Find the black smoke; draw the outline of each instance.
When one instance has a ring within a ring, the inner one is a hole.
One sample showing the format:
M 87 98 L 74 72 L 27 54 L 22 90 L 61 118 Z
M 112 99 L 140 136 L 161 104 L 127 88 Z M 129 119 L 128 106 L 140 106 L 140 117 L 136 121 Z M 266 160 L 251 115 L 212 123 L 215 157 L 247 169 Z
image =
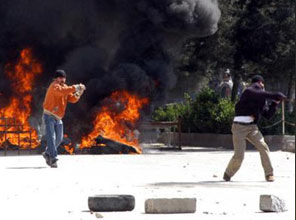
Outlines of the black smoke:
M 42 103 L 45 92 L 55 69 L 62 68 L 66 70 L 68 83 L 85 83 L 87 89 L 80 102 L 74 106 L 69 106 L 65 120 L 67 133 L 78 136 L 90 129 L 93 109 L 99 107 L 102 100 L 116 90 L 125 89 L 142 96 L 149 97 L 152 102 L 158 102 L 166 99 L 166 91 L 174 86 L 176 81 L 173 71 L 173 57 L 177 56 L 178 46 L 188 37 L 202 37 L 214 34 L 217 30 L 220 13 L 218 7 L 217 0 L 82 0 L 10 0 L 0 2 L 0 108 L 8 103 L 11 88 L 3 70 L 5 63 L 15 61 L 20 50 L 25 47 L 31 47 L 34 54 L 43 65 L 44 71 L 43 76 L 39 78 L 34 91 L 35 115 L 40 116 L 42 112 Z

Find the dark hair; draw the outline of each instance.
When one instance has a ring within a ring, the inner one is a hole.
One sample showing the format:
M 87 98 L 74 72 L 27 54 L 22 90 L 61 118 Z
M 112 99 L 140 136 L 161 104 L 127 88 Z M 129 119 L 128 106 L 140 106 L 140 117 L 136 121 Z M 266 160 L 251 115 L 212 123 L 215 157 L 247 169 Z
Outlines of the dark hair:
M 66 79 L 66 74 L 64 70 L 56 70 L 54 77 L 55 78 L 61 77 L 65 77 Z
M 226 72 L 225 72 L 223 76 L 224 77 L 231 77 L 231 74 Z
M 264 82 L 264 78 L 260 75 L 256 75 L 252 77 L 252 83 L 261 82 L 265 83 Z

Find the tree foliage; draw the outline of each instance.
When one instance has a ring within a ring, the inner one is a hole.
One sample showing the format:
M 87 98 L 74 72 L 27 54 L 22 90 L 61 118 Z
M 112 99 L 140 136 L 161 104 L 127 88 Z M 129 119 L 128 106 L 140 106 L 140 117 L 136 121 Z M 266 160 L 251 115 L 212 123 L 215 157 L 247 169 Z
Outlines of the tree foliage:
M 184 44 L 183 51 L 178 69 L 178 79 L 179 85 L 184 85 L 183 81 L 190 82 L 186 85 L 191 85 L 199 82 L 201 76 L 210 77 L 219 75 L 226 68 L 230 69 L 234 81 L 232 101 L 236 100 L 238 83 L 240 79 L 246 80 L 255 74 L 262 74 L 267 82 L 280 82 L 286 85 L 284 93 L 289 96 L 292 87 L 295 89 L 295 0 L 220 0 L 219 2 L 222 15 L 219 24 L 219 30 L 212 36 L 202 38 L 190 39 Z M 234 104 L 228 100 L 219 98 L 215 92 L 209 89 L 204 89 L 195 99 L 185 98 L 184 103 L 179 103 L 157 109 L 154 115 L 154 120 L 176 120 L 180 114 L 183 120 L 182 129 L 187 132 L 195 132 L 230 133 L 230 129 L 234 113 Z M 265 127 L 275 122 L 280 119 L 280 110 L 270 121 L 262 120 L 260 127 Z M 281 127 L 279 125 L 270 129 L 263 129 L 264 134 L 280 134 Z M 287 120 L 291 122 L 295 122 L 295 113 L 286 113 Z M 287 125 L 287 133 L 291 134 L 295 134 L 295 128 Z
M 179 81 L 186 80 L 192 81 L 200 76 L 210 76 L 219 74 L 220 70 L 228 68 L 230 69 L 234 79 L 233 95 L 232 99 L 234 102 L 237 92 L 237 88 L 240 78 L 247 79 L 253 74 L 261 74 L 266 78 L 272 80 L 285 79 L 289 81 L 295 80 L 295 0 L 219 0 L 222 15 L 219 24 L 219 29 L 215 35 L 200 39 L 190 39 L 184 46 L 184 50 L 179 69 Z

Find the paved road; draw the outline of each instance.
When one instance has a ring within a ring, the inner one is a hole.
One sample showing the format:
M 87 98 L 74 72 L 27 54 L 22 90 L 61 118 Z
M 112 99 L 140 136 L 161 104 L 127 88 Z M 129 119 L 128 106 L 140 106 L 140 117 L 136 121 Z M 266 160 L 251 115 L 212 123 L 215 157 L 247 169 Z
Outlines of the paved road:
M 89 195 L 108 194 L 133 194 L 136 198 L 136 206 L 133 212 L 113 213 L 101 213 L 105 219 L 116 220 L 129 220 L 133 219 L 142 220 L 198 219 L 213 220 L 222 219 L 271 220 L 277 220 L 295 219 L 295 154 L 286 152 L 272 152 L 271 156 L 275 171 L 276 182 L 272 183 L 265 182 L 262 168 L 259 159 L 259 154 L 254 151 L 248 151 L 241 169 L 234 178 L 232 182 L 225 182 L 221 181 L 225 167 L 232 155 L 232 151 L 215 151 L 200 148 L 188 149 L 181 152 L 173 151 L 145 150 L 146 154 L 140 155 L 68 155 L 60 156 L 59 169 L 51 169 L 46 166 L 42 157 L 37 155 L 29 156 L 14 156 L 0 157 L 0 220 L 45 220 L 49 219 L 64 220 L 81 220 L 96 219 L 95 215 L 88 212 L 87 199 Z M 144 213 L 144 199 L 157 197 L 197 197 L 197 212 L 193 214 L 148 215 Z M 274 194 L 286 200 L 289 211 L 281 213 L 264 213 L 259 210 L 259 198 L 260 194 Z

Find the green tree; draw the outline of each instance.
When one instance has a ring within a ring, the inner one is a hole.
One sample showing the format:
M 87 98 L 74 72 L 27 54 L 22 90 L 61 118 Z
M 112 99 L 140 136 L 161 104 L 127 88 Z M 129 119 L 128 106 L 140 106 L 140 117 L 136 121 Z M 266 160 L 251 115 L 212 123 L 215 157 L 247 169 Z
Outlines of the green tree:
M 232 100 L 233 102 L 236 98 L 239 81 L 242 78 L 246 80 L 251 74 L 260 73 L 268 79 L 278 80 L 290 82 L 285 93 L 289 95 L 295 85 L 295 44 L 295 0 L 290 0 L 220 0 L 219 3 L 222 14 L 219 24 L 219 29 L 215 35 L 199 39 L 191 39 L 184 44 L 184 51 L 178 70 L 179 81 L 186 80 L 197 83 L 199 76 L 205 76 L 209 77 L 219 73 L 221 69 L 230 68 L 234 82 Z
M 240 0 L 237 3 L 242 10 L 242 13 L 235 26 L 236 32 L 234 39 L 236 43 L 236 52 L 234 57 L 235 63 L 233 97 L 234 101 L 239 77 L 241 73 L 241 70 L 250 73 L 261 73 L 265 76 L 277 80 L 281 79 L 292 80 L 295 72 L 295 1 L 279 0 L 263 0 L 259 1 L 251 0 Z

